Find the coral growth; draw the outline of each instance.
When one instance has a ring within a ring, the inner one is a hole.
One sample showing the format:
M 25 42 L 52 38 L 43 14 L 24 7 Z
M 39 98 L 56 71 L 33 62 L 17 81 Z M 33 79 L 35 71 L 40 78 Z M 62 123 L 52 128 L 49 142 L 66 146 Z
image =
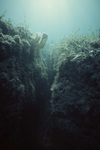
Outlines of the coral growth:
M 42 35 L 42 39 L 41 39 L 41 34 L 40 33 L 37 33 L 35 37 L 33 37 L 34 40 L 33 39 L 34 47 L 35 47 L 34 49 L 37 50 L 42 48 L 44 48 L 45 45 L 48 38 L 48 35 L 46 33 L 43 33 L 43 35 Z M 40 39 L 41 39 L 41 40 Z

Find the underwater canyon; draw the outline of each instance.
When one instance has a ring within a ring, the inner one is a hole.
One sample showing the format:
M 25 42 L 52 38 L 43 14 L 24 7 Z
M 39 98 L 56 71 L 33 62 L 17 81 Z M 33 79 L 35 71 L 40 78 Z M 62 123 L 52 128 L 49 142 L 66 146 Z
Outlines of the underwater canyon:
M 45 45 L 48 37 L 46 33 L 44 33 L 41 38 L 40 32 L 35 35 L 33 35 L 27 28 L 19 26 L 15 26 L 9 21 L 4 20 L 0 17 L 0 149 L 3 150 L 55 150 L 99 150 L 100 148 L 100 86 L 100 29 L 97 34 L 79 36 L 76 34 L 69 37 L 63 39 L 58 43 L 53 44 L 49 45 Z

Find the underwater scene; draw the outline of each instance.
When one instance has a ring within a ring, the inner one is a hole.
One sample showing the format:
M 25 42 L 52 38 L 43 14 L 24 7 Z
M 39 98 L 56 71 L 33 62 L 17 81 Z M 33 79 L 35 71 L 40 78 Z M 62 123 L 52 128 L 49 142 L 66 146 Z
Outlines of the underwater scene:
M 100 150 L 100 0 L 25 0 L 0 0 L 0 150 Z

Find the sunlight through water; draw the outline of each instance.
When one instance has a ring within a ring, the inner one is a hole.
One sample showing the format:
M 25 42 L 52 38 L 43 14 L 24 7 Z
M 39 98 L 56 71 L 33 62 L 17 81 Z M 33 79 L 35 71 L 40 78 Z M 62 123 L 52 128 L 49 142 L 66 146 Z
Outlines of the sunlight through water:
M 89 27 L 92 27 L 94 31 L 94 29 L 98 29 L 100 26 L 100 20 L 99 16 L 100 12 L 100 0 L 16 0 L 18 1 L 10 0 L 4 0 L 0 1 L 0 11 L 1 15 L 6 9 L 7 11 L 6 16 L 4 17 L 12 19 L 15 23 L 19 24 L 24 23 L 28 24 L 33 33 L 35 34 L 38 32 L 42 32 L 40 33 L 47 32 L 49 37 L 48 40 L 52 40 L 57 41 L 63 37 L 65 34 L 66 36 L 68 35 L 79 28 L 81 33 L 87 33 L 89 29 Z

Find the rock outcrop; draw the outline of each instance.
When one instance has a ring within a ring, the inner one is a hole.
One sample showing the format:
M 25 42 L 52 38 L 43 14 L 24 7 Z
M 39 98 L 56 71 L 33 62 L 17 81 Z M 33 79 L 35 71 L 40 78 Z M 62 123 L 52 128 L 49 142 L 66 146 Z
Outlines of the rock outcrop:
M 72 36 L 72 37 L 63 39 L 62 41 L 57 44 L 53 45 L 49 51 L 49 47 L 44 48 L 48 37 L 46 33 L 43 33 L 42 38 L 40 33 L 37 33 L 35 37 L 30 31 L 23 27 L 16 27 L 9 21 L 5 21 L 0 18 L 0 150 L 23 150 L 27 149 L 31 150 L 35 149 L 36 150 L 80 150 L 100 150 L 100 144 L 99 142 L 100 138 L 99 134 L 100 130 L 100 33 L 94 37 L 87 38 L 86 36 L 80 37 Z M 43 48 L 43 51 L 39 50 Z
M 59 149 L 67 150 L 65 149 L 78 150 L 95 150 L 93 149 L 99 150 L 100 148 L 99 137 L 100 139 L 99 131 L 100 133 L 100 46 L 98 40 L 94 42 L 85 44 L 83 48 L 83 41 L 79 40 L 74 42 L 73 39 L 68 47 L 68 45 L 67 40 L 65 43 L 67 44 L 67 50 L 66 47 L 59 48 L 63 51 L 63 58 L 62 56 L 58 54 L 57 60 L 55 57 L 55 62 L 54 67 L 56 66 L 57 73 L 55 79 L 55 80 L 51 88 L 52 92 L 51 107 L 52 133 L 53 145 L 54 149 Z M 69 50 L 69 53 L 65 52 Z M 61 52 L 59 49 L 59 53 Z M 76 42 L 76 46 L 75 43 Z
M 48 90 L 42 88 L 40 89 L 39 83 L 46 86 L 47 82 L 47 77 L 46 68 L 42 59 L 42 56 L 39 51 L 45 44 L 47 39 L 47 35 L 45 34 L 44 33 L 40 45 L 36 40 L 36 38 L 34 38 L 33 34 L 23 27 L 14 27 L 11 23 L 11 22 L 0 20 L 0 149 L 4 150 L 9 149 L 22 149 L 20 148 L 25 149 L 26 147 L 31 149 L 35 147 L 36 141 L 33 141 L 37 138 L 35 134 L 37 129 L 41 106 L 37 105 L 37 103 L 40 103 L 44 101 L 44 98 L 42 94 L 41 99 L 39 99 L 37 95 L 42 93 L 44 92 L 43 90 L 47 91 Z

